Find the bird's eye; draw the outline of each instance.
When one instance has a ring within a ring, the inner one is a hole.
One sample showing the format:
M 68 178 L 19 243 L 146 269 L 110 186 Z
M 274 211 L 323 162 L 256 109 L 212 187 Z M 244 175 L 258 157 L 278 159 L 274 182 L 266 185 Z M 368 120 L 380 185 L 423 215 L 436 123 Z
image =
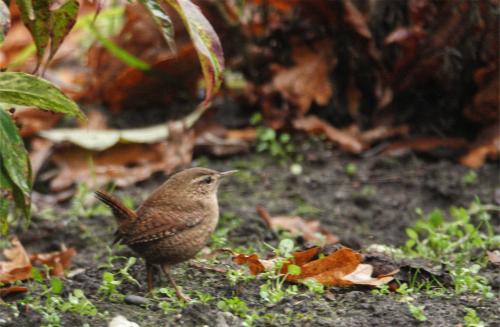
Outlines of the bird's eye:
M 213 179 L 211 176 L 207 176 L 207 177 L 203 179 L 203 182 L 207 184 L 208 184 L 212 183 Z

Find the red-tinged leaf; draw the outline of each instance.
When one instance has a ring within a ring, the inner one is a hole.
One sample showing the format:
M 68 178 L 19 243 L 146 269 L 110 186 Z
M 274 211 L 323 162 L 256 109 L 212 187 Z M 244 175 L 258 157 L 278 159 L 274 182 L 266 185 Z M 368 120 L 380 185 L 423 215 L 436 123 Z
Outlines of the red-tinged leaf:
M 206 92 L 204 103 L 206 106 L 219 89 L 223 78 L 224 63 L 223 50 L 216 32 L 208 21 L 203 15 L 198 6 L 194 5 L 190 0 L 166 0 L 166 2 L 174 8 L 181 17 L 189 33 L 198 54 L 204 77 Z
M 17 238 L 12 238 L 11 243 L 12 247 L 4 250 L 4 255 L 7 261 L 0 261 L 0 283 L 7 283 L 27 279 L 31 277 L 31 270 L 32 266 L 29 258 L 24 248 L 20 242 Z
M 78 14 L 79 4 L 77 0 L 69 0 L 62 4 L 56 9 L 50 9 L 51 13 L 51 23 L 50 30 L 51 44 L 49 57 L 49 61 L 53 58 L 55 54 L 65 38 L 68 34 L 74 25 Z
M 57 5 L 52 8 L 52 1 L 48 0 L 16 0 L 21 13 L 21 19 L 30 32 L 36 45 L 37 51 L 38 67 L 40 65 L 50 41 L 49 61 L 53 57 L 64 39 L 71 29 L 76 21 L 79 5 L 78 0 L 69 0 L 61 5 Z
M 153 18 L 157 25 L 161 28 L 162 34 L 170 49 L 174 52 L 176 52 L 176 48 L 174 36 L 174 28 L 173 23 L 169 16 L 163 9 L 160 4 L 160 0 L 140 0 L 140 1 Z

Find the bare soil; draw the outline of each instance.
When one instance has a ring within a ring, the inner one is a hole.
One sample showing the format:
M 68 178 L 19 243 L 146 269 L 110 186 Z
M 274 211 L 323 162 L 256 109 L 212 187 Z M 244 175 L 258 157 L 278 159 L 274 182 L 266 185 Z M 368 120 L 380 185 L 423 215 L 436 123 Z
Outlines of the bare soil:
M 220 170 L 238 169 L 243 172 L 221 185 L 219 200 L 222 214 L 228 216 L 233 215 L 239 222 L 228 233 L 227 247 L 252 247 L 258 250 L 264 250 L 263 241 L 274 246 L 279 241 L 275 234 L 268 230 L 255 212 L 256 205 L 262 205 L 273 214 L 300 214 L 307 217 L 320 219 L 323 225 L 340 238 L 342 243 L 356 249 L 362 249 L 372 244 L 402 245 L 406 241 L 405 228 L 412 225 L 417 217 L 414 209 L 421 208 L 426 212 L 436 208 L 447 210 L 450 205 L 468 205 L 477 195 L 485 204 L 498 201 L 498 165 L 488 163 L 478 171 L 477 183 L 465 186 L 462 179 L 467 169 L 451 161 L 408 155 L 396 158 L 386 157 L 354 158 L 330 149 L 327 145 L 312 141 L 301 144 L 297 150 L 304 154 L 303 173 L 296 177 L 273 158 L 264 155 L 252 154 L 224 159 L 210 158 L 199 158 L 192 163 Z M 406 304 L 400 301 L 401 295 L 373 295 L 367 287 L 330 288 L 325 295 L 314 294 L 301 287 L 298 295 L 288 296 L 274 305 L 264 303 L 258 293 L 262 281 L 256 280 L 231 286 L 225 274 L 209 270 L 200 270 L 183 263 L 174 269 L 174 277 L 187 293 L 194 294 L 198 291 L 211 294 L 215 299 L 207 303 L 194 303 L 167 315 L 155 305 L 142 305 L 123 303 L 114 303 L 99 296 L 97 290 L 101 284 L 103 272 L 110 269 L 101 267 L 111 253 L 107 250 L 114 228 L 114 220 L 109 216 L 44 221 L 36 216 L 28 230 L 17 232 L 28 251 L 47 251 L 56 249 L 61 242 L 76 247 L 78 253 L 74 259 L 71 270 L 82 268 L 83 272 L 64 280 L 65 293 L 79 287 L 103 314 L 93 317 L 84 317 L 69 313 L 62 314 L 62 326 L 106 326 L 113 316 L 120 314 L 142 326 L 240 326 L 244 322 L 239 316 L 218 310 L 217 303 L 220 298 L 238 296 L 260 317 L 255 324 L 261 326 L 456 326 L 464 323 L 466 308 L 473 308 L 482 320 L 492 326 L 500 325 L 498 299 L 488 300 L 476 295 L 444 296 L 416 295 L 413 305 L 423 305 L 428 320 L 421 324 L 411 315 Z M 43 316 L 27 307 L 19 305 L 19 316 L 15 317 L 12 310 L 0 303 L 0 326 L 39 326 Z M 142 283 L 142 288 L 130 283 L 125 283 L 118 288 L 123 294 L 149 297 L 145 290 L 145 268 L 139 260 L 131 269 L 131 274 Z M 137 199 L 144 199 L 150 191 L 164 181 L 165 176 L 155 176 L 148 181 L 133 188 L 116 192 L 119 197 L 131 193 Z M 499 279 L 497 270 L 486 274 L 497 295 L 499 290 Z M 358 170 L 355 176 L 349 177 L 344 170 L 348 163 L 356 163 Z M 133 255 L 126 247 L 118 247 L 113 250 L 114 255 Z M 216 267 L 232 267 L 229 258 L 222 257 Z M 156 281 L 157 286 L 167 286 L 165 279 Z M 497 215 L 493 221 L 498 232 L 499 220 Z M 223 220 L 219 229 L 232 224 Z M 11 302 L 20 298 L 16 296 L 5 300 Z M 68 208 L 56 208 L 60 213 Z

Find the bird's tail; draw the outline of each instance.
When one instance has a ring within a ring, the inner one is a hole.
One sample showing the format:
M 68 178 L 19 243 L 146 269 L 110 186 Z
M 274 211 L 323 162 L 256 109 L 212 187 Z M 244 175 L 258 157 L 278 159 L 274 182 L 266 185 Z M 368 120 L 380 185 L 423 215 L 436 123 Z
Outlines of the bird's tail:
M 128 208 L 119 200 L 110 194 L 106 192 L 102 191 L 96 191 L 95 196 L 102 202 L 112 209 L 114 215 L 117 221 L 120 225 L 127 222 L 130 222 L 136 219 L 137 217 L 136 213 L 132 210 Z

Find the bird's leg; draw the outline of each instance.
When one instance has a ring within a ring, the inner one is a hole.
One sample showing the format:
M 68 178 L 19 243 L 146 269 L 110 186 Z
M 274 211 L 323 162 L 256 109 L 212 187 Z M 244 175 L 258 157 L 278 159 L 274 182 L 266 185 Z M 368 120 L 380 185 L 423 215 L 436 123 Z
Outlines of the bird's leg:
M 147 277 L 147 282 L 148 292 L 151 292 L 153 288 L 153 286 L 154 268 L 152 264 L 146 263 Z
M 191 302 L 191 298 L 183 293 L 181 289 L 179 288 L 170 274 L 170 266 L 165 264 L 160 266 L 163 272 L 169 280 L 171 284 L 174 288 L 176 292 L 177 297 L 187 302 Z

